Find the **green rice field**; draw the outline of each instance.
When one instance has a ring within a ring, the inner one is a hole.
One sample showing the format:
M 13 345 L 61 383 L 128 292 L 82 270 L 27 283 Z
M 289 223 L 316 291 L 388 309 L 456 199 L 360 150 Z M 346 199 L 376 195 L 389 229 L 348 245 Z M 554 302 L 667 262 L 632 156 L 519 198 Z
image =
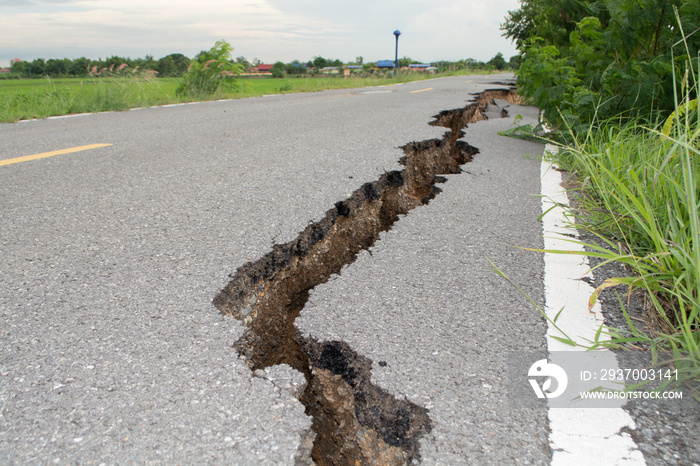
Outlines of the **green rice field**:
M 39 119 L 52 116 L 109 111 L 121 111 L 133 108 L 146 107 L 192 101 L 193 97 L 178 95 L 176 91 L 181 78 L 155 78 L 142 76 L 133 78 L 121 77 L 106 78 L 16 79 L 0 80 L 0 123 L 9 123 L 29 119 Z M 209 100 L 253 97 L 271 94 L 313 92 L 331 89 L 377 86 L 427 79 L 426 75 L 411 73 L 390 77 L 348 77 L 258 78 L 240 78 L 237 90 L 218 93 L 199 100 Z

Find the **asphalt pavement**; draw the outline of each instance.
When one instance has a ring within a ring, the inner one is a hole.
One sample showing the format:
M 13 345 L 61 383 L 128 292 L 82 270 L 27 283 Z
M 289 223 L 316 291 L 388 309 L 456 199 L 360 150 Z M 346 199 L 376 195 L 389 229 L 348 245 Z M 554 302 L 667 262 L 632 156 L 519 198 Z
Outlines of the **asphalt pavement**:
M 396 222 L 391 230 L 382 234 L 378 242 L 328 283 L 316 287 L 296 323 L 304 335 L 323 341 L 344 341 L 358 353 L 374 361 L 371 380 L 398 397 L 427 408 L 434 427 L 421 441 L 421 458 L 425 464 L 488 464 L 505 463 L 546 464 L 549 458 L 547 410 L 514 410 L 508 399 L 507 357 L 510 351 L 537 352 L 546 349 L 544 320 L 524 298 L 493 271 L 492 261 L 536 301 L 542 303 L 542 257 L 516 247 L 541 247 L 541 225 L 535 212 L 540 208 L 539 189 L 540 145 L 496 135 L 512 127 L 513 117 L 480 122 L 469 126 L 463 139 L 480 149 L 463 173 L 448 176 L 441 193 L 426 206 L 418 207 Z M 509 107 L 529 121 L 537 116 L 533 109 Z
M 476 93 L 495 87 L 509 75 L 446 78 L 401 85 L 171 106 L 0 125 L 0 160 L 91 144 L 112 145 L 0 167 L 0 301 L 1 305 L 0 462 L 7 464 L 46 463 L 163 463 L 292 464 L 307 457 L 311 419 L 297 398 L 304 378 L 287 367 L 254 373 L 232 346 L 245 333 L 243 322 L 221 315 L 211 302 L 236 270 L 296 236 L 340 200 L 390 170 L 400 170 L 401 145 L 442 136 L 447 129 L 427 124 L 441 111 L 464 107 Z M 295 325 L 303 335 L 321 341 L 339 341 L 373 362 L 371 381 L 396 397 L 426 409 L 433 427 L 420 440 L 420 458 L 425 464 L 490 463 L 549 463 L 547 410 L 515 410 L 508 404 L 506 380 L 507 351 L 544 351 L 546 325 L 539 314 L 490 269 L 490 259 L 538 302 L 543 301 L 542 257 L 516 247 L 541 247 L 539 176 L 541 145 L 498 135 L 520 114 L 526 122 L 536 122 L 537 110 L 501 102 L 490 120 L 470 125 L 462 139 L 480 150 L 475 159 L 441 185 L 442 192 L 428 204 L 408 212 L 339 275 L 316 287 Z M 507 107 L 510 116 L 500 118 L 500 108 Z

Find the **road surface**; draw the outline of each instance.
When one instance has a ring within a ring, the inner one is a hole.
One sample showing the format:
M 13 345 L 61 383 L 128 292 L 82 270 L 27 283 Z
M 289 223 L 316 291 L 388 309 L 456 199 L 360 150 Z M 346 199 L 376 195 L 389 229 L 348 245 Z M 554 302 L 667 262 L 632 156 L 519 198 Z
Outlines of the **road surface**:
M 433 200 L 401 214 L 356 259 L 314 286 L 291 331 L 303 345 L 315 379 L 333 380 L 310 395 L 304 375 L 287 366 L 255 367 L 254 352 L 244 347 L 257 297 L 233 317 L 222 315 L 212 302 L 246 264 L 257 264 L 277 245 L 289 244 L 331 212 L 344 213 L 338 205 L 387 174 L 402 173 L 403 146 L 415 141 L 441 140 L 448 128 L 428 124 L 440 111 L 465 108 L 478 92 L 497 87 L 509 75 L 447 78 L 394 86 L 170 106 L 0 125 L 0 209 L 2 338 L 0 452 L 3 463 L 185 463 L 288 464 L 308 462 L 316 424 L 304 402 L 326 395 L 353 423 L 365 445 L 328 446 L 337 435 L 316 448 L 314 456 L 451 464 L 468 462 L 549 463 L 547 409 L 516 410 L 509 405 L 506 368 L 508 351 L 546 351 L 546 322 L 514 289 L 491 270 L 492 260 L 538 303 L 543 302 L 542 257 L 515 247 L 542 247 L 539 197 L 541 144 L 497 136 L 521 113 L 525 122 L 536 122 L 536 110 L 498 101 L 487 110 L 490 120 L 469 125 L 462 140 L 479 150 L 461 174 L 445 175 Z M 357 392 L 346 399 L 349 386 Z

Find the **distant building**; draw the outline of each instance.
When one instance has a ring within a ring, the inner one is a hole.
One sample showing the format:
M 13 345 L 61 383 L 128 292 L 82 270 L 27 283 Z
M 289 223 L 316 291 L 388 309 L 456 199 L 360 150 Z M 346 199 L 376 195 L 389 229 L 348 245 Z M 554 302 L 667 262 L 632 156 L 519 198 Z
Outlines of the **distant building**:
M 395 66 L 395 64 L 393 60 L 379 60 L 377 63 L 376 68 L 379 69 L 384 69 L 389 68 L 393 69 Z
M 247 74 L 271 74 L 273 66 L 274 65 L 264 64 L 259 64 L 259 65 L 251 68 L 247 70 Z
M 0 74 L 7 74 L 11 73 L 11 70 L 7 68 L 1 68 L 0 70 Z
M 428 74 L 433 74 L 437 71 L 435 67 L 433 67 L 429 64 L 410 64 L 408 68 L 410 71 L 419 72 L 424 72 Z
M 348 76 L 352 73 L 358 73 L 362 72 L 363 68 L 362 66 L 352 65 L 348 66 L 346 66 L 344 70 L 344 76 Z

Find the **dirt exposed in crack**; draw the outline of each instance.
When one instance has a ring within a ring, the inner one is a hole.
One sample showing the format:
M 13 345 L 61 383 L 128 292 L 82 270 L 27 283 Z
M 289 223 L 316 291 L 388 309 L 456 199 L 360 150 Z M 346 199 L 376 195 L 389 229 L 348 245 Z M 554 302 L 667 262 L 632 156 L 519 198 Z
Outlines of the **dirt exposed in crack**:
M 488 105 L 494 105 L 496 100 L 503 100 L 510 104 L 519 104 L 521 99 L 514 88 L 509 89 L 496 89 L 486 90 L 478 94 L 474 94 L 476 100 L 462 109 L 441 111 L 436 117 L 434 121 L 429 123 L 430 125 L 451 128 L 464 128 L 467 124 L 488 119 L 484 112 Z M 501 117 L 505 117 L 507 113 L 506 109 L 502 109 Z M 457 134 L 453 129 L 453 137 Z
M 400 400 L 370 382 L 372 361 L 352 350 L 346 343 L 338 341 L 320 342 L 302 336 L 294 327 L 294 322 L 307 302 L 310 290 L 341 271 L 342 267 L 353 262 L 360 251 L 371 247 L 382 231 L 387 231 L 400 216 L 418 206 L 426 204 L 441 191 L 435 184 L 446 181 L 440 175 L 461 173 L 460 165 L 468 162 L 479 150 L 460 140 L 467 124 L 485 119 L 483 112 L 496 99 L 517 103 L 515 90 L 496 89 L 478 94 L 474 102 L 463 108 L 440 112 L 430 124 L 449 128 L 442 138 L 410 143 L 402 147 L 406 155 L 400 161 L 405 169 L 385 173 L 376 181 L 364 184 L 348 198 L 327 211 L 323 219 L 310 225 L 293 241 L 276 245 L 262 258 L 239 268 L 225 288 L 214 298 L 214 303 L 221 312 L 243 321 L 248 330 L 235 344 L 236 351 L 245 358 L 251 369 L 261 369 L 280 364 L 287 364 L 305 375 L 308 384 L 300 399 L 313 419 L 312 428 L 316 435 L 311 458 L 318 464 L 406 464 L 419 459 L 419 439 L 431 430 L 432 425 L 426 409 L 406 400 Z

